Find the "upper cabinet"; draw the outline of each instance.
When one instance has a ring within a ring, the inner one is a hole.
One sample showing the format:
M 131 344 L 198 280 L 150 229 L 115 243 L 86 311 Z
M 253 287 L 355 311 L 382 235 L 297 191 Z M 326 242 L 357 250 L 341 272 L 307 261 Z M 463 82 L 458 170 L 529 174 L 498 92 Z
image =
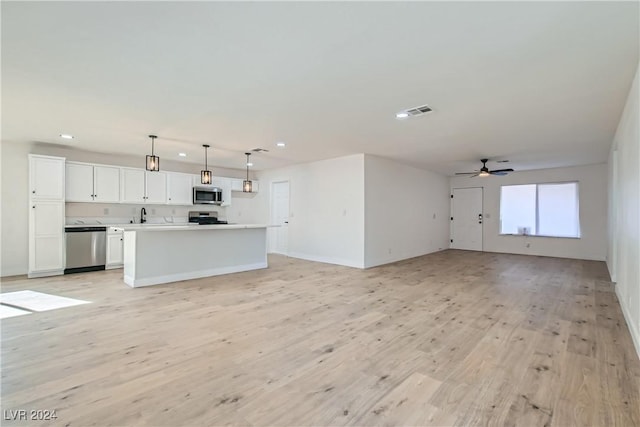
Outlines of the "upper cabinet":
M 167 204 L 167 174 L 164 172 L 151 172 L 140 169 L 128 168 L 121 168 L 121 203 L 150 204 Z
M 168 185 L 167 200 L 168 204 L 173 205 L 192 205 L 193 176 L 194 175 L 174 172 L 167 172 L 167 187 Z
M 218 187 L 222 189 L 223 206 L 230 206 L 232 201 L 232 192 L 242 192 L 243 179 L 212 176 L 212 184 L 201 184 L 199 175 L 175 172 L 153 172 L 138 168 L 112 166 L 70 161 L 65 164 L 63 158 L 61 165 L 51 161 L 51 156 L 33 156 L 35 164 L 31 169 L 33 197 L 39 196 L 45 200 L 61 200 L 69 202 L 147 204 L 163 204 L 187 206 L 193 205 L 192 201 L 193 187 Z M 47 179 L 54 175 L 62 178 L 63 186 L 56 189 L 57 179 Z M 253 180 L 252 193 L 258 192 L 258 181 Z
M 231 180 L 231 190 L 237 192 L 242 192 L 243 190 L 243 179 L 233 178 Z
M 29 155 L 30 177 L 30 197 L 35 200 L 60 200 L 64 201 L 65 197 L 65 159 L 56 157 L 35 155 Z
M 146 203 L 157 204 L 167 204 L 167 174 L 164 172 L 155 172 L 145 171 L 145 177 Z
M 116 203 L 120 202 L 120 168 L 109 166 L 102 166 L 83 163 L 67 162 L 65 183 L 66 199 L 67 202 L 87 202 Z
M 121 168 L 120 181 L 121 179 L 121 203 L 131 203 L 142 204 L 146 202 L 145 187 L 145 175 L 146 171 L 141 169 L 125 168 Z
M 108 166 L 100 166 L 96 165 L 94 168 L 93 183 L 94 181 L 94 201 L 104 203 L 115 203 L 120 202 L 120 168 Z
M 231 178 L 221 177 L 212 177 L 212 182 L 213 186 L 218 187 L 222 189 L 222 198 L 223 200 L 221 206 L 231 206 L 231 188 L 232 182 Z

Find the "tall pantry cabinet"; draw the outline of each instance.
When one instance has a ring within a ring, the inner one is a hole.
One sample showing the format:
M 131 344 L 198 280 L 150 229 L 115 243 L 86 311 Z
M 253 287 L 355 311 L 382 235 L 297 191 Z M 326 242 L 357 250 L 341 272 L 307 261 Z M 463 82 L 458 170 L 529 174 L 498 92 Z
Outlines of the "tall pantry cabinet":
M 39 277 L 63 274 L 65 263 L 65 243 L 64 238 L 65 216 L 65 158 L 37 155 L 29 155 L 29 260 L 28 277 Z

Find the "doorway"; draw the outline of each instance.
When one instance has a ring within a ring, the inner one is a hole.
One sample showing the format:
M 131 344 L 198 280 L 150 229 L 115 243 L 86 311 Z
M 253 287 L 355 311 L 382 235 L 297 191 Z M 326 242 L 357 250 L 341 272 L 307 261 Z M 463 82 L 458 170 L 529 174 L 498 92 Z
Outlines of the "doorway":
M 456 249 L 470 250 L 479 251 L 483 251 L 483 188 L 454 188 L 451 201 L 452 222 L 451 233 L 451 248 Z
M 288 255 L 288 235 L 289 213 L 289 181 L 272 182 L 271 195 L 271 224 L 278 226 L 271 228 L 270 252 L 284 255 Z

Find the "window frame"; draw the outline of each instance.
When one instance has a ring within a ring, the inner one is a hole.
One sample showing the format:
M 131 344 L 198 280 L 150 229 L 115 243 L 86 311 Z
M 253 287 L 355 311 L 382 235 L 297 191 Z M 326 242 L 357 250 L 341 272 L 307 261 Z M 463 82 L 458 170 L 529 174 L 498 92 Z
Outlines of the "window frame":
M 571 181 L 562 181 L 542 182 L 511 184 L 500 185 L 499 208 L 499 236 L 515 236 L 536 237 L 565 239 L 582 239 L 582 232 L 580 218 L 580 212 L 579 181 L 573 180 Z M 576 210 L 577 226 L 578 236 L 559 236 L 536 234 L 534 234 L 502 233 L 502 188 L 505 187 L 525 185 L 535 185 L 535 223 L 536 231 L 539 230 L 539 185 L 557 185 L 560 184 L 575 184 Z

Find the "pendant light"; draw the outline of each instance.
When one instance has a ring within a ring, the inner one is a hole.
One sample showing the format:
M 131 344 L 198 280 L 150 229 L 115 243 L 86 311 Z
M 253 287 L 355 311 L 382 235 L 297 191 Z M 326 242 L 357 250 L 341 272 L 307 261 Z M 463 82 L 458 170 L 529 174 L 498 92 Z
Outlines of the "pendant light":
M 246 180 L 243 181 L 243 192 L 248 192 L 248 193 L 252 192 L 252 182 L 249 178 L 249 157 L 252 153 L 244 153 L 247 157 L 246 168 L 247 171 L 246 176 Z
M 159 171 L 159 167 L 160 159 L 159 157 L 154 155 L 154 142 L 157 137 L 156 135 L 149 135 L 149 138 L 151 138 L 152 144 L 152 151 L 151 155 L 147 155 L 146 158 L 146 170 L 151 171 Z
M 202 144 L 205 149 L 205 170 L 201 170 L 201 183 L 204 184 L 211 184 L 212 180 L 212 173 L 207 167 L 207 151 L 210 146 L 207 144 Z

